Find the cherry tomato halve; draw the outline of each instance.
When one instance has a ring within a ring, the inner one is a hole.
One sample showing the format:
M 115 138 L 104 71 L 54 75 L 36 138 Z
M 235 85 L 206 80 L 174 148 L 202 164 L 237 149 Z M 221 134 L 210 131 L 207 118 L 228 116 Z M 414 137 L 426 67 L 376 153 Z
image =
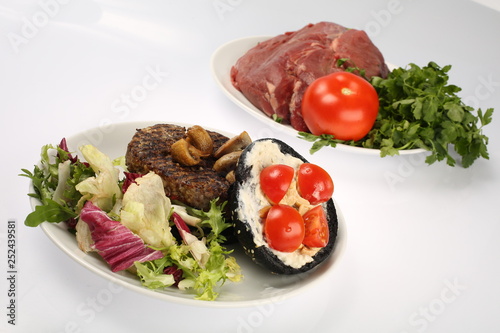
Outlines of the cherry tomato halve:
M 303 219 L 305 224 L 305 234 L 303 244 L 309 247 L 323 247 L 327 245 L 329 240 L 329 229 L 326 215 L 324 210 L 322 206 L 317 206 L 307 212 L 303 215 Z
M 366 136 L 373 126 L 378 114 L 379 106 L 379 100 L 378 95 L 375 89 L 368 81 L 361 77 L 349 72 L 334 72 L 334 73 L 318 78 L 309 85 L 304 94 L 302 101 L 302 115 L 307 126 L 313 135 L 330 134 L 340 140 L 359 140 Z
M 298 191 L 300 195 L 314 205 L 325 202 L 331 198 L 334 190 L 334 185 L 332 179 L 326 170 L 315 164 L 307 163 L 303 163 L 299 168 L 297 181 Z
M 293 179 L 294 175 L 294 169 L 289 166 L 281 164 L 276 164 L 265 167 L 260 174 L 260 185 L 263 192 L 271 203 L 275 204 L 279 203 L 286 193 Z
M 301 246 L 305 233 L 305 226 L 303 218 L 297 210 L 290 206 L 281 204 L 272 206 L 269 210 L 264 223 L 264 235 L 270 248 L 283 252 L 293 252 Z

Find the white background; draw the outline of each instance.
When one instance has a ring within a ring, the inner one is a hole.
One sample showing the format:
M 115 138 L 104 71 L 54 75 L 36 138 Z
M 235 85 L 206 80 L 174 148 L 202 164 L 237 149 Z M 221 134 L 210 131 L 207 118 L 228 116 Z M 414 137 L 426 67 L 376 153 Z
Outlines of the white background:
M 411 62 L 424 65 L 429 61 L 451 65 L 450 82 L 463 88 L 461 96 L 475 106 L 500 108 L 500 49 L 497 34 L 500 29 L 500 12 L 467 0 L 412 1 L 408 0 L 317 1 L 211 0 L 181 1 L 69 0 L 13 1 L 0 0 L 0 133 L 2 146 L 0 199 L 1 267 L 6 273 L 6 225 L 9 218 L 17 220 L 17 325 L 7 325 L 7 280 L 0 277 L 0 332 L 314 332 L 498 332 L 500 328 L 500 273 L 499 264 L 500 202 L 500 127 L 497 114 L 484 132 L 489 136 L 490 161 L 481 159 L 468 169 L 438 163 L 428 167 L 419 156 L 383 158 L 329 149 L 308 156 L 309 143 L 263 124 L 237 107 L 218 90 L 210 73 L 210 57 L 219 45 L 237 38 L 256 35 L 275 35 L 323 20 L 366 30 L 389 62 L 403 66 Z M 41 145 L 59 142 L 60 138 L 118 121 L 157 120 L 165 122 L 190 122 L 236 133 L 247 130 L 254 139 L 269 135 L 282 139 L 315 162 L 326 167 L 335 180 L 335 197 L 345 215 L 348 233 L 347 251 L 336 269 L 319 284 L 290 299 L 258 307 L 218 309 L 180 305 L 150 298 L 122 288 L 117 290 L 104 279 L 78 265 L 56 247 L 39 228 L 28 228 L 22 223 L 29 212 L 28 179 L 17 176 L 22 168 L 31 169 L 38 159 Z M 153 68 L 162 73 L 157 85 L 139 102 L 126 106 L 122 98 L 133 90 Z M 99 303 L 99 295 L 113 296 Z

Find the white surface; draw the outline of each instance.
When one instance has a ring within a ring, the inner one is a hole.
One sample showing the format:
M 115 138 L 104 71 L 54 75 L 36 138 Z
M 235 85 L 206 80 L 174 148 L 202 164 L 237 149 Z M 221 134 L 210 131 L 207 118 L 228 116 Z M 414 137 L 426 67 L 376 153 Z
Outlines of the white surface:
M 500 11 L 500 3 L 496 0 L 472 0 L 478 3 L 486 6 L 490 8 L 495 10 Z
M 345 217 L 350 239 L 341 263 L 322 282 L 297 296 L 260 306 L 229 309 L 211 309 L 175 304 L 142 295 L 112 283 L 75 263 L 48 239 L 41 229 L 24 227 L 24 217 L 29 213 L 28 180 L 17 176 L 22 168 L 31 168 L 37 161 L 42 144 L 59 142 L 62 137 L 97 127 L 101 130 L 86 132 L 87 138 L 98 144 L 117 122 L 158 120 L 196 123 L 236 133 L 246 130 L 255 139 L 271 135 L 285 141 L 307 156 L 310 144 L 263 124 L 236 106 L 219 90 L 210 73 L 210 57 L 220 45 L 243 36 L 274 35 L 322 20 L 335 21 L 349 27 L 366 29 L 387 59 L 396 64 L 436 62 L 441 65 L 452 64 L 451 82 L 464 88 L 460 94 L 475 106 L 500 108 L 500 44 L 496 42 L 500 24 L 500 13 L 468 0 L 412 1 L 408 0 L 312 1 L 232 1 L 226 0 L 168 1 L 59 0 L 48 15 L 39 3 L 56 3 L 52 1 L 0 1 L 1 122 L 0 133 L 3 145 L 0 204 L 1 266 L 6 273 L 6 220 L 17 219 L 17 326 L 7 325 L 6 304 L 0 322 L 1 332 L 153 332 L 160 331 L 195 332 L 440 332 L 498 332 L 500 325 L 499 253 L 500 213 L 499 145 L 500 131 L 498 117 L 484 130 L 489 137 L 490 161 L 480 160 L 468 169 L 440 164 L 425 166 L 420 155 L 382 158 L 329 149 L 310 156 L 311 162 L 326 165 L 335 182 L 335 195 Z M 8 287 L 6 277 L 0 280 L 0 302 L 6 302 Z M 17 48 L 7 36 L 19 35 Z M 26 28 L 37 22 L 36 30 Z
M 249 307 L 273 303 L 277 297 L 283 300 L 304 292 L 316 284 L 321 282 L 334 267 L 338 266 L 346 246 L 346 232 L 345 223 L 340 207 L 336 206 L 338 221 L 338 235 L 331 255 L 319 268 L 300 275 L 284 276 L 273 275 L 268 271 L 257 266 L 245 255 L 240 246 L 230 247 L 235 250 L 231 255 L 235 257 L 241 268 L 245 278 L 241 282 L 235 283 L 227 282 L 217 291 L 221 294 L 215 301 L 211 302 L 195 300 L 192 292 L 183 292 L 175 288 L 169 288 L 162 290 L 152 290 L 142 286 L 138 277 L 127 272 L 113 273 L 105 262 L 95 253 L 86 255 L 82 253 L 73 234 L 69 233 L 64 223 L 43 223 L 40 227 L 51 240 L 64 252 L 81 265 L 109 281 L 146 296 L 154 297 L 167 302 L 198 307 L 221 308 Z M 138 129 L 159 123 L 150 121 L 144 122 L 119 122 L 112 132 L 104 134 L 102 142 L 96 147 L 112 159 L 125 155 L 127 144 Z M 87 142 L 83 132 L 67 137 L 68 149 L 81 157 L 78 147 Z M 216 129 L 206 127 L 206 129 L 216 131 L 229 137 L 233 137 L 233 134 Z M 40 204 L 39 200 L 31 197 L 31 204 L 32 208 Z M 173 123 L 187 128 L 191 124 L 181 123 Z
M 251 36 L 234 40 L 224 44 L 217 49 L 211 57 L 211 68 L 214 79 L 224 94 L 232 101 L 241 108 L 268 126 L 277 130 L 282 131 L 294 137 L 298 137 L 298 131 L 288 124 L 283 124 L 277 123 L 257 108 L 238 90 L 232 84 L 230 74 L 231 68 L 241 56 L 242 56 L 250 49 L 259 43 L 268 39 L 273 36 Z M 337 144 L 336 148 L 340 150 L 344 150 L 355 153 L 379 155 L 380 149 L 369 149 L 341 144 Z M 416 154 L 425 152 L 425 149 L 409 149 L 400 151 L 400 155 Z

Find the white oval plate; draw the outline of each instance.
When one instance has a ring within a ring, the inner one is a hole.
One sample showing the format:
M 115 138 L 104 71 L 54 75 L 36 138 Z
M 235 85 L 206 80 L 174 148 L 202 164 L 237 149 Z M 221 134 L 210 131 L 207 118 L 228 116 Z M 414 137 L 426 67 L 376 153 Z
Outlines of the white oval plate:
M 271 36 L 254 36 L 233 40 L 219 47 L 213 54 L 211 58 L 211 68 L 212 74 L 217 84 L 226 96 L 237 105 L 250 114 L 264 123 L 296 137 L 298 136 L 298 131 L 288 124 L 281 124 L 277 123 L 256 107 L 238 90 L 231 84 L 230 73 L 232 67 L 237 61 L 241 57 L 250 49 L 259 43 L 273 37 Z M 379 155 L 381 150 L 358 147 L 342 144 L 337 144 L 336 148 L 352 152 L 366 154 Z M 400 155 L 421 153 L 427 151 L 422 149 L 399 150 Z
M 333 252 L 327 260 L 312 271 L 292 276 L 284 276 L 274 275 L 256 265 L 236 245 L 233 253 L 242 269 L 244 279 L 238 283 L 227 282 L 220 289 L 220 296 L 214 301 L 205 301 L 195 300 L 193 294 L 181 291 L 175 288 L 169 288 L 159 291 L 155 291 L 142 286 L 137 276 L 127 272 L 113 273 L 105 262 L 96 254 L 85 254 L 79 249 L 74 235 L 68 232 L 64 223 L 42 223 L 41 227 L 47 236 L 64 252 L 81 265 L 106 279 L 142 294 L 158 298 L 167 301 L 186 305 L 212 307 L 242 307 L 280 301 L 304 291 L 309 287 L 319 282 L 336 266 L 345 250 L 346 242 L 346 230 L 344 218 L 337 204 L 335 202 L 338 218 L 338 235 Z M 109 125 L 106 129 L 95 128 L 66 138 L 70 152 L 74 151 L 81 157 L 77 148 L 84 144 L 93 144 L 112 159 L 125 155 L 127 145 L 138 128 L 142 128 L 162 122 L 128 122 Z M 31 198 L 31 205 L 33 209 L 39 204 L 38 200 Z M 211 129 L 229 137 L 234 135 L 222 131 Z M 87 138 L 98 138 L 98 142 L 92 142 Z M 176 124 L 189 127 L 189 124 Z M 33 192 L 32 185 L 30 189 Z

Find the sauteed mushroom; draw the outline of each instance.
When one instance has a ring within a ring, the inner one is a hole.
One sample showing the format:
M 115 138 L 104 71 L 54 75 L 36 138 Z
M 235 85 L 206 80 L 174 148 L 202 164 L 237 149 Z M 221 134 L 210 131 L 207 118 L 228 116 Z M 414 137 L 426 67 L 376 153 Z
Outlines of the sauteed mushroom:
M 225 178 L 226 178 L 227 181 L 231 184 L 233 184 L 236 180 L 235 176 L 235 172 L 236 171 L 232 170 L 231 171 L 227 173 Z
M 207 131 L 202 127 L 197 125 L 190 127 L 187 131 L 187 141 L 192 145 L 198 149 L 202 157 L 208 157 L 213 151 L 213 141 L 211 137 Z
M 217 160 L 214 165 L 213 168 L 216 172 L 226 173 L 232 170 L 235 168 L 239 158 L 241 156 L 242 150 L 238 150 L 240 151 L 235 151 L 224 155 Z
M 235 182 L 234 173 L 237 163 L 242 152 L 252 141 L 250 137 L 246 131 L 228 140 L 223 144 L 213 153 L 214 147 L 214 143 L 209 133 L 200 126 L 196 125 L 189 128 L 186 134 L 186 138 L 180 139 L 171 146 L 171 153 L 173 160 L 186 166 L 193 166 L 199 164 L 202 158 L 208 158 L 212 156 L 216 160 L 212 168 L 217 172 L 221 174 L 225 174 L 225 178 L 231 183 Z
M 214 158 L 218 159 L 224 155 L 238 150 L 242 150 L 249 145 L 252 141 L 250 137 L 246 131 L 244 131 L 240 134 L 230 139 L 226 142 L 214 153 Z
M 184 139 L 180 139 L 174 143 L 171 147 L 171 154 L 173 159 L 178 162 L 184 165 L 188 166 L 192 166 L 198 164 L 201 160 L 201 154 L 199 150 Z

